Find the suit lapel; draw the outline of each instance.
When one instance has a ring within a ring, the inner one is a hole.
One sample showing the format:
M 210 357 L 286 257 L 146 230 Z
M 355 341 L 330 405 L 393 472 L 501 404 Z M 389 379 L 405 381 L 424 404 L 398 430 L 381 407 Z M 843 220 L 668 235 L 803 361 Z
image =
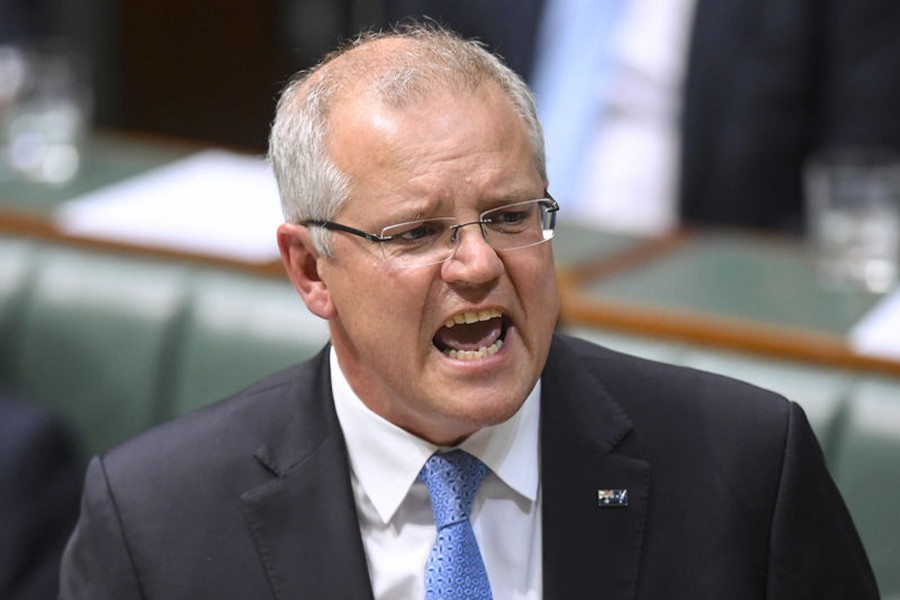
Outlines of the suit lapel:
M 373 597 L 353 497 L 346 448 L 332 404 L 326 350 L 316 363 L 310 379 L 298 379 L 288 395 L 292 410 L 268 432 L 254 457 L 273 475 L 270 480 L 244 493 L 241 498 L 245 518 L 275 597 L 279 599 L 340 597 L 365 599 Z M 312 397 L 312 401 L 303 400 L 304 396 Z
M 541 436 L 542 460 L 544 597 L 550 599 L 584 597 L 585 593 L 608 600 L 635 598 L 642 549 L 650 483 L 650 465 L 644 461 L 616 453 L 617 446 L 630 433 L 632 426 L 627 416 L 582 364 L 578 355 L 557 337 L 554 342 L 542 380 Z M 627 506 L 603 507 L 598 500 L 598 490 L 627 490 Z
M 587 592 L 607 600 L 635 598 L 649 491 L 650 469 L 647 462 L 616 453 L 617 447 L 632 429 L 628 418 L 565 342 L 556 337 L 542 378 L 541 457 L 543 516 L 544 598 L 580 598 Z M 322 597 L 372 598 L 365 555 L 357 521 L 345 445 L 333 407 L 326 350 L 308 371 L 308 377 L 299 377 L 285 399 L 290 407 L 261 443 L 255 457 L 273 476 L 268 481 L 243 493 L 241 500 L 246 521 L 275 598 Z M 600 490 L 628 490 L 628 506 L 602 509 L 597 499 Z M 305 395 L 316 400 L 303 401 Z

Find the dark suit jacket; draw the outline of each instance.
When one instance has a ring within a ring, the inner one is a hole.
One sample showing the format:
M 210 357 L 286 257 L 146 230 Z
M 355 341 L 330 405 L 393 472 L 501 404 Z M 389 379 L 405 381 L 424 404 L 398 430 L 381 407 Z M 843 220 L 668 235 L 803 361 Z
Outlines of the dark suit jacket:
M 0 393 L 0 597 L 4 600 L 51 600 L 57 596 L 59 566 L 64 546 L 76 522 L 83 475 L 83 464 L 69 431 L 56 419 L 35 405 L 15 400 Z
M 541 431 L 545 598 L 564 599 L 755 598 L 876 599 L 873 577 L 852 523 L 824 467 L 822 457 L 801 409 L 772 394 L 725 378 L 637 359 L 566 337 L 556 337 L 542 378 Z M 87 477 L 81 520 L 67 549 L 61 578 L 64 599 L 117 600 L 371 598 L 367 568 L 352 496 L 346 449 L 331 398 L 327 351 L 314 360 L 273 376 L 228 400 L 155 429 L 93 461 Z M 598 489 L 628 489 L 629 505 L 617 508 L 598 507 Z
M 900 5 L 896 0 L 697 0 L 687 63 L 681 127 L 680 216 L 687 224 L 720 224 L 792 231 L 803 228 L 802 169 L 807 156 L 819 148 L 837 145 L 878 145 L 900 151 Z M 511 65 L 527 78 L 534 59 L 535 41 L 545 0 L 384 0 L 386 18 L 391 21 L 406 15 L 430 15 L 458 31 L 484 39 L 490 48 L 508 52 Z

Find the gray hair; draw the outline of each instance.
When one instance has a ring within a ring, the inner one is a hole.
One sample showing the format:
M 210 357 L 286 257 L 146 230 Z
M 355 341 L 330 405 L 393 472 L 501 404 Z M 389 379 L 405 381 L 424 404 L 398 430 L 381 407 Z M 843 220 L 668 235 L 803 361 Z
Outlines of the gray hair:
M 295 76 L 280 95 L 269 139 L 269 157 L 278 185 L 285 221 L 298 223 L 308 219 L 331 220 L 350 195 L 350 178 L 337 168 L 327 151 L 326 140 L 330 114 L 337 102 L 349 92 L 365 91 L 392 107 L 403 107 L 416 100 L 425 99 L 437 91 L 463 89 L 474 91 L 486 82 L 494 82 L 504 92 L 523 121 L 531 144 L 535 166 L 542 177 L 546 179 L 543 133 L 537 117 L 533 96 L 526 83 L 499 58 L 486 50 L 480 42 L 464 39 L 452 32 L 432 25 L 413 24 L 387 32 L 365 33 L 329 54 L 316 66 Z M 311 228 L 312 239 L 318 251 L 327 256 L 332 254 L 331 232 L 319 227 Z M 403 41 L 402 50 L 380 51 L 374 43 L 383 40 Z

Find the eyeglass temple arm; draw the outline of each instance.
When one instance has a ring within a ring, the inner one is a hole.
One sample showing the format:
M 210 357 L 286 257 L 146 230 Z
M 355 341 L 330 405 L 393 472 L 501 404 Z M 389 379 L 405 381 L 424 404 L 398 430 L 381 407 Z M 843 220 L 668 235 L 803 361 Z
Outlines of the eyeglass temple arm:
M 307 226 L 318 226 L 331 231 L 340 231 L 359 236 L 374 242 L 383 242 L 390 241 L 395 236 L 380 236 L 331 221 L 317 220 L 310 219 L 302 222 L 301 224 Z

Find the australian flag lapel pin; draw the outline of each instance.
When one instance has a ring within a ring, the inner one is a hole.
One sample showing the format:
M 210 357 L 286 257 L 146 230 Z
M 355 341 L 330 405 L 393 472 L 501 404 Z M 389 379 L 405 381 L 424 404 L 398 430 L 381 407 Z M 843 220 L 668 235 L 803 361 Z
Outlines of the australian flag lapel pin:
M 598 506 L 602 508 L 613 508 L 628 507 L 628 489 L 598 489 Z

